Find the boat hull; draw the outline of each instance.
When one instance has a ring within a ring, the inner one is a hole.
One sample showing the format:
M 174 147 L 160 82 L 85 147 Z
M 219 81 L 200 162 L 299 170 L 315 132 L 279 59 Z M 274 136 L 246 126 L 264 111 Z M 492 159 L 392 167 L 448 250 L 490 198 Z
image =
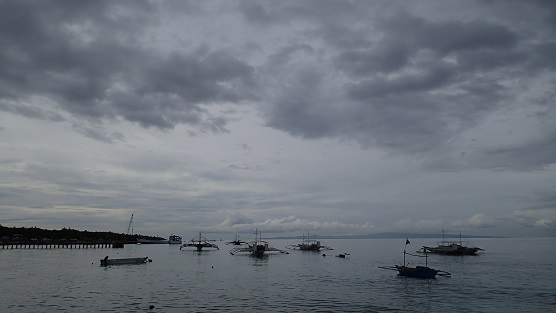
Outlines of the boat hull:
M 101 264 L 101 266 L 115 265 L 134 264 L 140 264 L 147 263 L 148 259 L 148 257 L 131 258 L 111 259 L 107 258 L 109 257 L 105 257 L 105 258 L 100 260 Z
M 437 276 L 438 270 L 435 270 L 428 267 L 419 266 L 413 267 L 399 266 L 395 266 L 398 270 L 400 276 L 415 278 L 428 279 L 433 279 Z
M 253 248 L 255 248 L 251 253 L 252 256 L 257 258 L 261 258 L 263 257 L 266 250 L 266 246 L 264 245 L 257 245 Z
M 474 248 L 458 246 L 456 247 L 445 247 L 442 246 L 438 247 L 424 247 L 428 253 L 440 254 L 449 255 L 476 255 L 478 251 L 482 250 L 482 249 L 474 247 Z

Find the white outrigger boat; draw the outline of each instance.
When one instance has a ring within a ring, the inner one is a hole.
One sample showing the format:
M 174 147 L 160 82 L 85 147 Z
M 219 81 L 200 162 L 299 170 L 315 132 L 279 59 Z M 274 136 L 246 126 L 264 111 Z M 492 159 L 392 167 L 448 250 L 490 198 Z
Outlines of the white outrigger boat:
M 198 251 L 200 252 L 205 248 L 214 249 L 219 250 L 219 249 L 218 245 L 211 243 L 207 238 L 203 236 L 201 232 L 199 232 L 199 236 L 197 237 L 192 238 L 189 242 L 186 242 L 180 245 L 180 250 L 184 249 L 185 248 L 194 248 Z
M 233 255 L 240 254 L 247 254 L 254 257 L 258 258 L 262 258 L 266 253 L 273 254 L 280 253 L 285 254 L 289 254 L 289 252 L 269 246 L 268 242 L 262 240 L 261 233 L 256 229 L 255 236 L 255 241 L 247 243 L 246 246 L 243 246 L 231 249 L 229 252 Z

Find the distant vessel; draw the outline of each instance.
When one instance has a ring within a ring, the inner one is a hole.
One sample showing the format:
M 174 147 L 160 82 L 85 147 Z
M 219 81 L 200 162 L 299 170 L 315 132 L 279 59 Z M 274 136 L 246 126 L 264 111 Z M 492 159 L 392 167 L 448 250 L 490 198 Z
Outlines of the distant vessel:
M 436 278 L 436 275 L 447 276 L 451 275 L 448 272 L 434 269 L 428 267 L 428 261 L 427 263 L 428 256 L 426 251 L 424 256 L 420 255 L 414 255 L 406 252 L 406 248 L 404 247 L 403 255 L 404 255 L 403 261 L 403 265 L 387 266 L 380 266 L 380 268 L 389 270 L 393 270 L 398 271 L 400 277 L 401 276 L 415 278 L 428 279 L 432 279 Z M 419 266 L 411 267 L 407 266 L 406 259 L 406 254 L 417 257 L 425 257 L 425 266 Z M 405 246 L 410 243 L 407 238 Z
M 308 251 L 313 251 L 318 252 L 322 250 L 334 250 L 334 249 L 328 246 L 321 245 L 320 241 L 318 241 L 314 239 L 310 239 L 309 234 L 308 232 L 307 236 L 306 238 L 303 234 L 302 243 L 291 245 L 286 246 L 287 249 L 295 250 Z
M 114 265 L 135 264 L 140 264 L 147 263 L 148 259 L 148 257 L 127 258 L 111 259 L 107 256 L 105 258 L 100 260 L 101 264 L 99 265 L 103 266 Z
M 438 242 L 437 243 L 437 247 L 433 247 L 425 246 L 416 252 L 423 253 L 429 253 L 451 255 L 476 255 L 478 251 L 484 251 L 483 249 L 473 246 L 468 243 L 463 245 L 460 232 L 460 238 L 459 242 L 455 241 L 448 241 L 444 239 L 444 231 L 442 228 L 443 240 Z
M 184 249 L 185 248 L 194 248 L 199 252 L 203 250 L 203 248 L 206 248 L 219 250 L 219 247 L 215 244 L 211 243 L 207 238 L 203 236 L 201 232 L 199 232 L 199 236 L 197 237 L 192 238 L 189 242 L 186 242 L 180 245 L 180 250 Z
M 168 244 L 182 244 L 182 237 L 177 235 L 172 234 L 172 235 L 169 236 Z
M 238 235 L 236 235 L 235 239 L 232 241 L 226 242 L 226 245 L 242 245 L 247 244 L 247 242 L 240 240 Z
M 247 254 L 254 257 L 258 258 L 262 258 L 267 253 L 278 253 L 289 254 L 289 252 L 269 246 L 268 242 L 262 240 L 262 234 L 257 229 L 255 232 L 255 241 L 248 243 L 247 242 L 247 246 L 234 248 L 229 251 L 231 255 L 242 254 Z

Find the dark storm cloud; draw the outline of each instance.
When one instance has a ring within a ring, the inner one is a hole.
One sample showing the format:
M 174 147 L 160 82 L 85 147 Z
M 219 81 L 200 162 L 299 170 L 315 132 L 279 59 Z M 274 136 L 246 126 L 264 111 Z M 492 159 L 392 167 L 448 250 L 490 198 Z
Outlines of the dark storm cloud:
M 454 140 L 492 115 L 513 110 L 528 102 L 539 107 L 536 114 L 529 116 L 528 122 L 539 128 L 538 141 L 464 152 L 481 167 L 493 167 L 497 163 L 509 168 L 534 168 L 553 163 L 556 157 L 551 148 L 556 127 L 546 121 L 553 116 L 554 95 L 546 92 L 535 82 L 553 80 L 556 61 L 555 20 L 556 5 L 552 1 L 512 2 L 499 1 L 443 2 L 414 1 L 247 1 L 219 6 L 217 2 L 94 1 L 79 4 L 75 1 L 4 1 L 0 5 L 0 110 L 35 118 L 55 121 L 87 119 L 87 123 L 79 131 L 86 136 L 107 142 L 124 139 L 122 134 L 109 134 L 88 124 L 122 119 L 149 128 L 171 129 L 179 124 L 187 124 L 202 132 L 227 132 L 226 113 L 214 113 L 210 106 L 223 103 L 256 105 L 265 125 L 302 138 L 331 138 L 358 142 L 363 147 L 410 155 L 459 155 L 461 142 Z M 187 19 L 202 16 L 198 21 L 211 31 L 189 36 L 187 28 L 177 42 L 187 42 L 184 46 L 154 47 L 149 40 L 165 18 Z M 202 38 L 213 31 L 232 36 L 220 42 L 220 36 Z M 248 46 L 260 48 L 241 55 L 237 50 Z M 516 101 L 520 94 L 534 89 L 525 100 Z M 238 31 L 253 28 L 262 30 L 256 35 L 252 33 Z M 438 160 L 439 164 L 450 164 L 458 160 Z M 540 153 L 528 157 L 531 148 Z M 227 17 L 219 24 L 218 14 Z M 238 35 L 223 28 L 235 29 Z
M 522 79 L 520 89 L 527 89 L 529 83 L 545 74 L 553 75 L 555 60 L 553 32 L 540 21 L 542 30 L 537 32 L 526 23 L 518 24 L 507 16 L 519 16 L 522 9 L 527 9 L 527 19 L 536 20 L 538 14 L 542 20 L 549 21 L 553 11 L 547 11 L 548 3 L 533 3 L 504 7 L 502 2 L 478 2 L 480 8 L 497 16 L 491 20 L 487 14 L 465 19 L 443 15 L 433 18 L 412 12 L 411 8 L 392 11 L 360 2 L 323 1 L 310 12 L 301 8 L 306 2 L 292 4 L 288 2 L 277 5 L 253 4 L 259 9 L 243 11 L 249 19 L 265 20 L 274 27 L 312 21 L 312 30 L 306 34 L 316 35 L 329 46 L 323 46 L 318 41 L 307 39 L 305 51 L 312 51 L 318 71 L 310 71 L 293 61 L 283 64 L 282 75 L 276 75 L 288 83 L 280 84 L 281 92 L 271 100 L 271 106 L 264 111 L 267 125 L 304 138 L 335 137 L 359 142 L 365 148 L 379 148 L 398 153 L 446 156 L 446 152 L 456 148 L 452 139 L 477 126 L 486 116 L 515 109 L 520 105 L 516 101 L 518 89 L 507 84 L 508 79 Z M 545 123 L 539 118 L 531 118 L 530 123 L 543 125 L 541 141 L 531 145 L 518 143 L 510 148 L 492 147 L 488 150 L 476 151 L 478 164 L 468 165 L 489 168 L 495 167 L 519 169 L 540 167 L 556 162 L 556 155 L 550 145 L 555 127 Z M 345 79 L 326 80 L 325 75 L 339 69 Z M 541 101 L 535 97 L 554 99 L 552 95 L 532 95 L 531 102 Z M 543 152 L 528 158 L 530 148 Z M 334 8 L 337 18 L 332 20 L 329 15 L 330 8 Z M 348 21 L 341 19 L 350 12 L 353 19 Z M 545 107 L 539 114 L 547 114 L 550 109 Z M 460 162 L 454 159 L 435 162 Z M 336 95 L 330 96 L 331 90 L 337 90 Z
M 39 107 L 34 114 L 18 103 L 33 97 L 44 97 L 54 102 L 60 108 L 77 117 L 100 120 L 108 120 L 120 117 L 147 127 L 171 128 L 180 123 L 196 125 L 207 131 L 225 131 L 226 120 L 222 117 L 211 116 L 203 105 L 228 101 L 240 102 L 253 96 L 247 89 L 254 84 L 252 68 L 225 51 L 212 51 L 206 48 L 196 50 L 191 54 L 176 52 L 167 55 L 157 54 L 143 42 L 146 28 L 152 26 L 158 15 L 157 8 L 146 1 L 130 1 L 120 2 L 100 1 L 81 3 L 70 1 L 45 2 L 41 1 L 7 1 L 1 3 L 0 62 L 2 69 L 0 76 L 0 109 L 37 118 L 46 117 Z

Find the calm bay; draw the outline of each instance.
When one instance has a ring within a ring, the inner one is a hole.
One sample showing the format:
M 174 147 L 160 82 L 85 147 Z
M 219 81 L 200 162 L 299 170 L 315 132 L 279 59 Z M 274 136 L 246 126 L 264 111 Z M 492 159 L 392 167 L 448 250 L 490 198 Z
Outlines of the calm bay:
M 227 253 L 232 248 L 221 241 L 216 242 L 221 248 L 217 251 L 179 251 L 179 245 L 127 245 L 122 249 L 0 249 L 0 277 L 1 285 L 0 312 L 204 312 L 213 311 L 236 312 L 264 311 L 275 312 L 556 312 L 556 238 L 475 238 L 471 243 L 486 250 L 476 256 L 455 256 L 429 255 L 428 266 L 452 273 L 450 277 L 439 277 L 433 281 L 399 277 L 395 271 L 382 270 L 378 266 L 391 266 L 402 262 L 405 239 L 349 239 L 323 240 L 323 244 L 334 247 L 335 251 L 313 252 L 292 251 L 288 254 L 271 255 L 261 259 Z M 148 256 L 153 261 L 145 264 L 100 267 L 100 259 L 107 255 L 111 258 Z M 410 239 L 412 243 L 406 247 L 409 252 L 414 252 L 424 245 L 435 245 L 434 239 Z M 268 240 L 272 246 L 279 248 L 296 243 L 296 240 Z M 409 265 L 424 265 L 424 259 L 408 257 Z M 333 256 L 343 252 L 351 254 L 344 259 Z

